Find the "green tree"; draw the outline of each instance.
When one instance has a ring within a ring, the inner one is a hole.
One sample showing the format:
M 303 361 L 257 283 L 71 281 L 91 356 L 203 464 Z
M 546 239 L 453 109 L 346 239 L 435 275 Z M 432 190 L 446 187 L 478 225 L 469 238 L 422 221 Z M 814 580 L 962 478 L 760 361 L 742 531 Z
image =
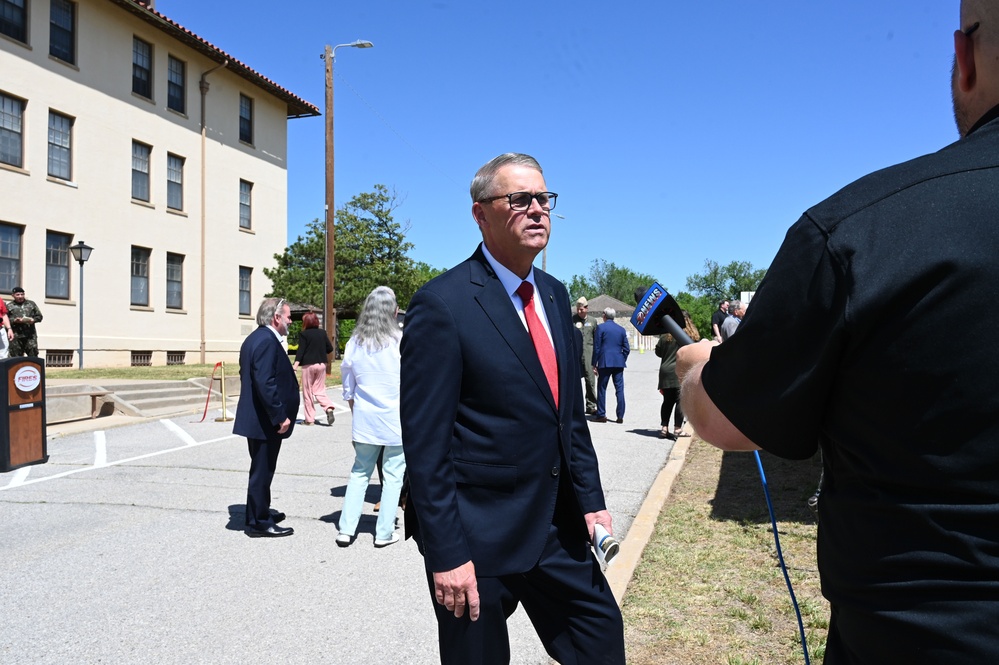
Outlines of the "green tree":
M 750 262 L 742 261 L 734 261 L 725 266 L 720 266 L 717 262 L 710 260 L 705 260 L 705 271 L 688 277 L 686 281 L 686 288 L 698 296 L 704 296 L 714 301 L 736 297 L 742 292 L 755 292 L 766 273 L 766 269 L 754 269 Z
M 315 218 L 307 227 L 305 236 L 299 236 L 296 241 L 286 248 L 283 254 L 274 254 L 277 265 L 274 269 L 264 268 L 263 272 L 272 282 L 272 290 L 266 297 L 278 296 L 286 298 L 292 302 L 313 305 L 320 309 L 323 305 L 323 289 L 325 277 L 325 244 L 323 223 Z
M 600 259 L 595 259 L 592 263 L 588 276 L 574 275 L 567 286 L 572 301 L 583 295 L 588 299 L 604 294 L 615 298 L 630 305 L 636 304 L 634 295 L 636 288 L 640 287 L 644 290 L 657 280 L 654 276 L 637 273 L 628 268 L 618 266 Z
M 694 324 L 702 338 L 711 338 L 711 317 L 716 306 L 714 300 L 708 296 L 695 296 L 687 292 L 681 292 L 675 295 L 676 300 L 681 309 L 689 313 Z
M 374 185 L 374 191 L 356 195 L 336 212 L 334 302 L 339 314 L 356 315 L 370 291 L 380 285 L 389 286 L 395 291 L 400 308 L 405 308 L 413 294 L 427 279 L 441 272 L 425 264 L 413 261 L 408 255 L 413 246 L 404 239 L 408 227 L 394 221 L 393 212 L 397 207 L 396 196 L 383 185 Z M 281 254 L 275 254 L 276 268 L 263 270 L 273 284 L 273 292 L 292 301 L 322 307 L 325 276 L 325 228 L 323 222 L 317 219 L 308 224 L 305 236 L 300 236 Z

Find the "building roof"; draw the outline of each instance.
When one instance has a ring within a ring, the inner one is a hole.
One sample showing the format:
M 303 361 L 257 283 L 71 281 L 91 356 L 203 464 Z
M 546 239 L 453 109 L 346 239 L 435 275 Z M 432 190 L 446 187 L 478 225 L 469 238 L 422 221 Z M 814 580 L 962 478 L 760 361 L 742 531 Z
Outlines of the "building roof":
M 317 106 L 308 102 L 254 70 L 247 65 L 152 8 L 153 2 L 138 0 L 109 0 L 114 4 L 128 11 L 215 62 L 227 63 L 227 69 L 287 103 L 288 109 L 287 117 L 294 118 L 316 116 L 321 115 Z
M 620 318 L 631 315 L 635 308 L 635 305 L 630 305 L 610 296 L 605 294 L 601 294 L 589 300 L 588 304 L 590 315 L 600 315 L 604 309 L 609 307 L 615 310 L 619 319 Z

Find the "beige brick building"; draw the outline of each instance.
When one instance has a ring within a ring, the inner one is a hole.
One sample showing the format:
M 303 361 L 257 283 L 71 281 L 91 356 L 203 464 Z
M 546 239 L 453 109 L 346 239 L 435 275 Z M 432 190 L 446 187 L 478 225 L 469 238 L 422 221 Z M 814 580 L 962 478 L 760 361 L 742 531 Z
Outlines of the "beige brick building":
M 45 319 L 38 327 L 40 353 L 51 366 L 76 365 L 80 316 L 79 269 L 68 248 L 82 240 L 94 250 L 84 269 L 84 358 L 86 367 L 233 361 L 242 340 L 253 328 L 256 305 L 271 286 L 263 271 L 285 247 L 287 228 L 287 120 L 320 114 L 318 109 L 142 2 L 128 0 L 0 0 L 0 298 L 10 299 L 11 288 L 19 284 L 41 308 Z

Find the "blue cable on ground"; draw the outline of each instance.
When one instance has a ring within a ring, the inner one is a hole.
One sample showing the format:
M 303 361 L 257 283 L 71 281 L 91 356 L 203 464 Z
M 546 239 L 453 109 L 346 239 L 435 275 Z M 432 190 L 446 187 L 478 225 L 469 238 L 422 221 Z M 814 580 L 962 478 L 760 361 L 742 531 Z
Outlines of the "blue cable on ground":
M 753 452 L 756 460 L 764 491 L 773 531 L 777 554 L 783 575 L 790 595 L 797 619 L 805 664 L 810 665 L 808 652 L 801 613 L 789 577 L 782 553 L 774 510 L 768 488 L 768 484 L 758 450 Z

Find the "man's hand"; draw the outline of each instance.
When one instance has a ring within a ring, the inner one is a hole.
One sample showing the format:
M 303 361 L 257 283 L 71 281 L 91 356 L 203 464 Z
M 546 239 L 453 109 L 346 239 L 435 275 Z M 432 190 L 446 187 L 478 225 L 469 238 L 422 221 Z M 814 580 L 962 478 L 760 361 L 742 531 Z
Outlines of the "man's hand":
M 436 602 L 444 606 L 458 618 L 462 617 L 467 606 L 470 621 L 476 621 L 479 616 L 479 598 L 475 573 L 474 564 L 470 561 L 450 571 L 433 573 Z
M 278 430 L 278 434 L 283 434 L 288 431 L 291 423 L 290 419 L 286 418 L 280 426 Z
M 705 363 L 710 357 L 712 349 L 720 343 L 712 340 L 701 340 L 700 342 L 680 347 L 677 351 L 677 357 L 675 369 L 678 379 L 682 382 L 687 373 L 695 366 Z
M 606 510 L 602 510 L 591 513 L 586 513 L 584 516 L 588 531 L 589 538 L 591 542 L 593 541 L 594 525 L 599 523 L 606 529 L 609 534 L 613 535 L 612 520 L 610 513 Z

